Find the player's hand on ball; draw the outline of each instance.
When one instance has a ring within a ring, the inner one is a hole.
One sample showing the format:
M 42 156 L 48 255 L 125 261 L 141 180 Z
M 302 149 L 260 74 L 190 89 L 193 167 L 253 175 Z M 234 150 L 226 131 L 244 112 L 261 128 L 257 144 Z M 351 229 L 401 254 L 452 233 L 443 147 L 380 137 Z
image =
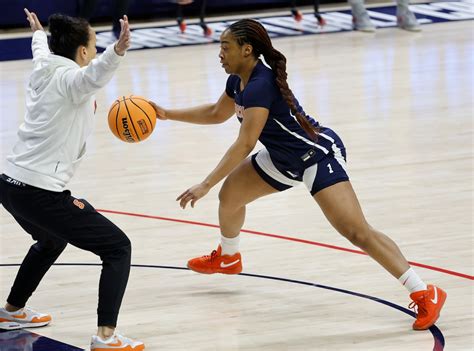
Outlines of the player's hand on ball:
M 161 120 L 167 120 L 166 113 L 165 109 L 164 109 L 153 102 L 152 101 L 148 101 L 153 107 L 155 109 L 157 118 Z
M 180 207 L 184 209 L 188 203 L 189 202 L 191 202 L 191 207 L 194 208 L 194 204 L 201 198 L 203 197 L 209 192 L 210 188 L 209 186 L 203 183 L 202 183 L 195 185 L 184 192 L 176 199 L 176 201 L 180 201 Z
M 118 39 L 116 43 L 114 48 L 116 53 L 121 56 L 123 56 L 128 48 L 130 47 L 130 40 L 131 36 L 128 18 L 125 14 L 121 20 L 120 18 L 121 30 L 121 31 Z

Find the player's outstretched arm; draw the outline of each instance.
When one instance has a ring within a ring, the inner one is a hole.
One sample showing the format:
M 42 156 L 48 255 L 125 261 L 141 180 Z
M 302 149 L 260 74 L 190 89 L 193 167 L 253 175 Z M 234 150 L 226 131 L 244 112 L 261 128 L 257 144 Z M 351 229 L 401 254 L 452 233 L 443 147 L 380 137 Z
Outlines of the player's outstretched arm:
M 255 146 L 268 118 L 269 110 L 261 107 L 253 107 L 244 110 L 244 117 L 240 129 L 238 138 L 236 140 L 227 151 L 219 163 L 211 173 L 200 183 L 189 188 L 178 196 L 176 200 L 180 202 L 180 207 L 185 208 L 189 202 L 192 208 L 198 200 L 206 195 L 210 189 L 226 177 L 248 156 Z
M 173 120 L 197 124 L 217 124 L 222 123 L 230 118 L 234 113 L 234 100 L 231 98 L 224 92 L 216 103 L 212 104 L 207 104 L 185 109 L 166 109 L 151 101 L 149 101 L 155 109 L 157 114 L 157 118 L 164 120 Z

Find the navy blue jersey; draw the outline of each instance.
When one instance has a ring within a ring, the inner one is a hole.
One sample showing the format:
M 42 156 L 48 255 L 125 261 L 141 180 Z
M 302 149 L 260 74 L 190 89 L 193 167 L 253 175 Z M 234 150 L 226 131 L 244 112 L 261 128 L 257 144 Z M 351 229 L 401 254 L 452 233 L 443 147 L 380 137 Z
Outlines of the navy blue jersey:
M 242 92 L 240 87 L 241 79 L 236 75 L 230 75 L 226 84 L 226 92 L 228 96 L 234 99 L 236 115 L 241 123 L 243 118 L 243 112 L 246 108 L 261 107 L 269 110 L 268 119 L 259 137 L 259 141 L 266 147 L 274 164 L 279 168 L 297 171 L 305 169 L 318 161 L 333 151 L 332 147 L 333 141 L 332 130 L 321 127 L 313 118 L 307 116 L 308 121 L 315 126 L 320 128 L 320 134 L 316 143 L 312 141 L 308 135 L 293 116 L 288 105 L 282 96 L 275 80 L 275 75 L 272 70 L 259 61 L 255 67 L 246 86 Z M 306 116 L 303 109 L 295 98 L 295 102 L 299 112 Z

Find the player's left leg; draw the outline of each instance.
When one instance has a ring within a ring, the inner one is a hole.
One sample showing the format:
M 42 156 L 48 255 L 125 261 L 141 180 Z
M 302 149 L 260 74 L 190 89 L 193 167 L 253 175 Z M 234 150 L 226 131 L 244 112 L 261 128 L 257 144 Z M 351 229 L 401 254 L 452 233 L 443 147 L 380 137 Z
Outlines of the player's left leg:
M 316 192 L 313 196 L 327 218 L 336 230 L 374 259 L 403 284 L 409 291 L 414 304 L 418 309 L 417 318 L 413 325 L 414 329 L 420 330 L 427 329 L 435 323 L 446 298 L 446 292 L 433 285 L 426 286 L 412 269 L 394 241 L 381 232 L 373 228 L 367 223 L 356 195 L 349 181 L 342 181 Z
M 362 212 L 359 202 L 349 181 L 344 181 L 333 185 L 318 192 L 313 196 L 329 221 L 333 225 L 335 229 L 355 245 L 368 254 L 379 263 L 396 278 L 400 277 L 410 266 L 395 243 L 385 235 L 371 227 L 367 222 Z

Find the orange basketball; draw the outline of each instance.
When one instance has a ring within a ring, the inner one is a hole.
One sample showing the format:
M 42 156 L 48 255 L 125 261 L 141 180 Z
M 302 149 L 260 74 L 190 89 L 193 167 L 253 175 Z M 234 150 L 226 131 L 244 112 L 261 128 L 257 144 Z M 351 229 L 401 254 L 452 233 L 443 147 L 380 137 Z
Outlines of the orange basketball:
M 155 110 L 145 97 L 131 95 L 129 96 L 122 96 L 115 101 L 110 108 L 108 114 L 108 121 L 109 127 L 115 136 L 121 140 L 126 142 L 133 143 L 142 141 L 149 137 L 153 131 L 156 124 L 156 114 Z

